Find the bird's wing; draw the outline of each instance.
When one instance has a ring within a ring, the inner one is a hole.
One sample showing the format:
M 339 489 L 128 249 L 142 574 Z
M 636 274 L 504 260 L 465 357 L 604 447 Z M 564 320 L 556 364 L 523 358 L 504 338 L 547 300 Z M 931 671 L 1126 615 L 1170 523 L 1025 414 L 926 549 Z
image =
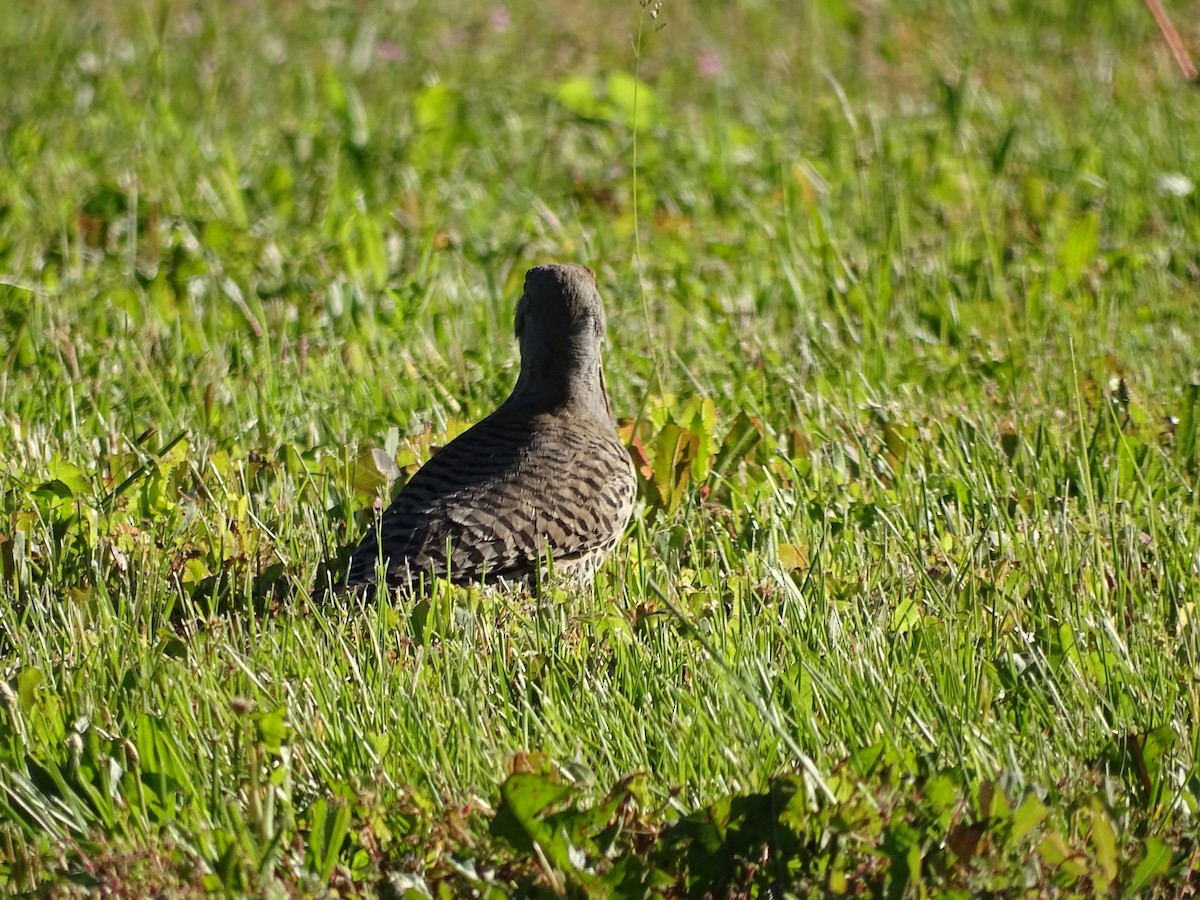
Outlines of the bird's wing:
M 374 582 L 379 559 L 385 559 L 388 582 L 406 585 L 422 573 L 467 582 L 485 577 L 518 577 L 533 572 L 546 552 L 561 560 L 612 543 L 626 524 L 633 503 L 634 484 L 627 455 L 614 435 L 588 423 L 567 425 L 552 416 L 521 417 L 492 415 L 449 443 L 416 473 L 364 539 L 352 558 L 346 585 Z

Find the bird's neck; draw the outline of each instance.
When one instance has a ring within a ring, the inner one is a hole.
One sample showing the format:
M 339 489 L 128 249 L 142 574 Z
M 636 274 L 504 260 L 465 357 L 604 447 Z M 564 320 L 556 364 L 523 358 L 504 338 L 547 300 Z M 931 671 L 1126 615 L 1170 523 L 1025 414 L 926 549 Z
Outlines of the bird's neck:
M 609 406 L 599 359 L 560 360 L 558 365 L 541 368 L 523 365 L 516 384 L 505 405 L 514 408 L 528 409 L 534 412 L 560 413 L 565 412 L 587 416 L 598 421 L 611 421 Z

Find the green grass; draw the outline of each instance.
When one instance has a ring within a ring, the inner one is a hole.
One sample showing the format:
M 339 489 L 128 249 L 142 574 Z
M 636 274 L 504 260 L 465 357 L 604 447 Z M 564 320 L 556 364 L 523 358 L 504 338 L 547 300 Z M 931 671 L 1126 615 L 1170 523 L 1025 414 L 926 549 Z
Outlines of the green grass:
M 871 895 L 1176 893 L 1196 886 L 1200 690 L 1197 306 L 1200 302 L 1200 194 L 1169 189 L 1171 176 L 1200 177 L 1200 93 L 1182 82 L 1143 3 L 703 3 L 666 5 L 487 3 L 46 3 L 0 10 L 0 681 L 0 893 L 351 894 Z M 643 483 L 631 531 L 592 589 L 530 597 L 452 589 L 365 606 L 315 592 L 323 565 L 351 548 L 392 486 L 371 451 L 393 457 L 405 473 L 507 395 L 517 371 L 510 319 L 526 266 L 579 259 L 597 268 L 609 315 L 608 382 Z

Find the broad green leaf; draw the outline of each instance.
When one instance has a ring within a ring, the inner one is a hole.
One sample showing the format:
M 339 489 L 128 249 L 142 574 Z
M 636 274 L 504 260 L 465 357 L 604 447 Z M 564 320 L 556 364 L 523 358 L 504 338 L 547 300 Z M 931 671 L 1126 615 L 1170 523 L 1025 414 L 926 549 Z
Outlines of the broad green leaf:
M 917 429 L 910 425 L 901 425 L 888 421 L 883 424 L 884 441 L 889 453 L 894 457 L 897 462 L 902 462 L 906 456 L 909 442 L 917 436 Z
M 88 496 L 91 492 L 91 486 L 90 479 L 86 473 L 77 466 L 56 457 L 48 466 L 49 474 L 54 481 L 66 486 L 72 496 Z
M 29 713 L 34 707 L 37 689 L 44 679 L 43 673 L 37 668 L 32 666 L 26 666 L 17 677 L 17 695 L 20 708 L 24 713 Z
M 1077 281 L 1086 267 L 1094 261 L 1097 252 L 1099 229 L 1099 221 L 1097 213 L 1089 212 L 1076 221 L 1062 247 L 1061 254 L 1063 268 L 1071 282 Z
M 255 714 L 256 741 L 270 754 L 278 754 L 291 729 L 287 721 L 286 707 L 281 706 L 271 711 Z
M 212 573 L 206 563 L 201 558 L 192 557 L 185 562 L 181 578 L 181 583 L 188 592 L 192 591 L 206 579 L 210 577 Z
M 655 124 L 658 114 L 658 105 L 655 93 L 647 83 L 628 73 L 619 71 L 611 73 L 606 82 L 606 98 L 612 120 L 638 131 L 644 130 Z
M 782 543 L 777 546 L 777 555 L 780 566 L 789 571 L 804 571 L 808 569 L 809 563 L 809 547 L 804 544 Z
M 1052 833 L 1044 838 L 1038 845 L 1038 853 L 1045 863 L 1055 870 L 1056 880 L 1070 884 L 1085 872 L 1086 868 L 1059 833 Z
M 893 613 L 891 620 L 891 630 L 899 634 L 905 634 L 920 626 L 924 615 L 919 601 L 913 597 L 906 597 L 899 603 Z
M 715 404 L 710 397 L 694 396 L 687 404 L 676 420 L 698 437 L 698 444 L 692 464 L 691 476 L 694 483 L 701 484 L 708 478 L 714 457 L 713 447 L 717 417 Z
M 1030 795 L 1013 814 L 1012 822 L 1011 839 L 1014 843 L 1025 837 L 1045 819 L 1048 813 L 1044 805 L 1035 797 Z
M 501 796 L 504 803 L 523 825 L 528 825 L 548 810 L 570 797 L 573 792 L 570 786 L 555 783 L 547 776 L 529 773 L 517 773 L 509 776 L 501 787 Z
M 352 809 L 347 802 L 331 802 L 320 798 L 310 807 L 309 814 L 308 846 L 305 859 L 324 883 L 329 880 L 337 864 L 341 849 L 350 829 Z
M 548 776 L 529 773 L 518 773 L 509 777 L 501 786 L 502 805 L 492 823 L 492 834 L 520 849 L 531 849 L 534 843 L 551 864 L 581 884 L 592 884 L 595 879 L 585 871 L 586 857 L 568 836 L 568 831 L 584 830 L 591 823 L 587 818 L 580 824 L 571 821 L 578 813 L 572 808 L 554 814 L 550 811 L 575 794 L 571 787 L 554 783 Z
M 402 474 L 395 461 L 381 449 L 374 448 L 359 455 L 354 463 L 353 482 L 355 490 L 361 494 L 374 497 L 380 488 L 388 488 L 394 480 Z
M 449 129 L 456 124 L 459 107 L 459 96 L 450 88 L 443 84 L 437 83 L 426 87 L 417 92 L 413 100 L 414 115 L 417 125 L 421 130 L 428 131 Z
M 923 787 L 922 792 L 926 806 L 939 816 L 948 815 L 957 806 L 959 799 L 959 793 L 958 786 L 954 778 L 945 773 L 938 773 L 927 780 Z
M 598 112 L 598 103 L 596 97 L 596 87 L 594 82 L 590 77 L 582 75 L 568 76 L 561 82 L 555 94 L 555 99 L 561 106 L 582 117 L 589 118 L 595 117 Z
M 1163 839 L 1156 836 L 1150 836 L 1146 841 L 1144 855 L 1134 871 L 1129 883 L 1129 890 L 1131 895 L 1136 893 L 1148 887 L 1167 872 L 1170 867 L 1172 855 L 1170 848 Z
M 691 467 L 700 445 L 699 436 L 672 423 L 668 423 L 655 439 L 653 450 L 653 482 L 657 492 L 660 506 L 667 511 L 675 509 L 681 500 L 690 478 Z
M 754 449 L 762 439 L 761 424 L 740 410 L 722 443 L 713 467 L 714 474 L 725 476 L 740 463 L 746 461 Z
M 1093 880 L 1098 894 L 1105 894 L 1116 877 L 1119 869 L 1119 861 L 1115 830 L 1110 818 L 1099 800 L 1092 800 L 1092 823 L 1091 838 L 1098 870 L 1093 873 Z

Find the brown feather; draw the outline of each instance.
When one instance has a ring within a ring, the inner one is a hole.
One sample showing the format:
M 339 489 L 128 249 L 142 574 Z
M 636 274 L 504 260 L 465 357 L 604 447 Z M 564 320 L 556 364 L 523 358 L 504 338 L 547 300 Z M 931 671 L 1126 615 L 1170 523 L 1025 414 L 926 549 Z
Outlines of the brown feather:
M 521 371 L 512 394 L 497 410 L 444 447 L 415 474 L 367 534 L 353 556 L 343 586 L 352 587 L 374 583 L 381 563 L 389 585 L 412 587 L 423 576 L 448 577 L 456 583 L 533 577 L 548 556 L 556 567 L 586 580 L 618 541 L 631 515 L 636 488 L 632 465 L 611 421 L 600 359 L 606 321 L 592 271 L 580 265 L 558 265 L 531 269 L 516 313 L 515 327 L 521 346 Z

